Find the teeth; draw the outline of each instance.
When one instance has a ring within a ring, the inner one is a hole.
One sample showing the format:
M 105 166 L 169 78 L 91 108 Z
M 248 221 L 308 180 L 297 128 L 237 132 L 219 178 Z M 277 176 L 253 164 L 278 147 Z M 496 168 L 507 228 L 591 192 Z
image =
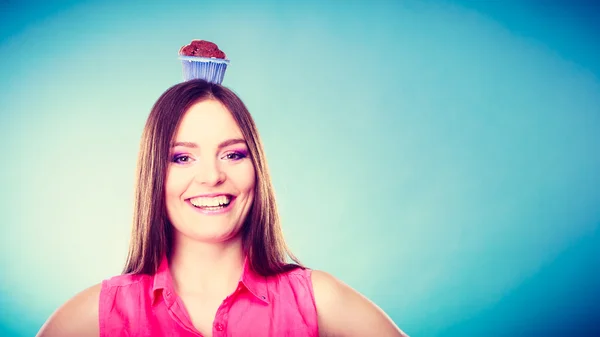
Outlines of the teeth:
M 216 197 L 200 197 L 191 199 L 190 202 L 196 207 L 214 207 L 225 206 L 229 204 L 231 200 L 230 196 L 220 196 Z

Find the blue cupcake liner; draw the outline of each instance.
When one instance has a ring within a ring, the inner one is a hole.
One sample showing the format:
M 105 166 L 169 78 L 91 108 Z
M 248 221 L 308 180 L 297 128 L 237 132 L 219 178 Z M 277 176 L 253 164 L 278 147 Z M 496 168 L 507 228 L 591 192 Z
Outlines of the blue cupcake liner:
M 226 69 L 229 63 L 229 60 L 222 59 L 186 56 L 178 56 L 182 63 L 184 81 L 196 79 L 202 79 L 212 83 L 221 84 L 223 80 Z

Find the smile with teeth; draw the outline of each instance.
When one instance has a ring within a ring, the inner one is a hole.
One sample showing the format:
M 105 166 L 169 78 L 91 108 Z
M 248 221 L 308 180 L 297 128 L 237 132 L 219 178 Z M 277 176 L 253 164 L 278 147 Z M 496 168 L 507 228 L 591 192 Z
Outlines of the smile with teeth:
M 228 206 L 233 198 L 229 195 L 222 195 L 215 197 L 198 197 L 190 199 L 190 202 L 194 207 L 206 210 L 219 210 Z

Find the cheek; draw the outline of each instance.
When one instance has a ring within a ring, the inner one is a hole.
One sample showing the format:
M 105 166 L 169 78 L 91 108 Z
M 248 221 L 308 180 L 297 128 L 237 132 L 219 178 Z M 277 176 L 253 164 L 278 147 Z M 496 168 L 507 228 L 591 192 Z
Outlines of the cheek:
M 255 183 L 255 173 L 253 165 L 250 163 L 244 163 L 226 169 L 227 180 L 238 192 L 243 194 L 247 197 L 252 197 L 253 195 Z
M 170 168 L 167 172 L 165 183 L 165 192 L 168 204 L 170 199 L 178 199 L 182 195 L 186 188 L 188 184 L 189 180 L 186 176 L 186 171 L 179 169 L 171 170 Z
M 251 163 L 248 168 L 240 172 L 238 184 L 239 188 L 245 192 L 246 193 L 251 194 L 251 196 L 253 196 L 255 184 L 256 183 L 255 172 L 254 168 Z

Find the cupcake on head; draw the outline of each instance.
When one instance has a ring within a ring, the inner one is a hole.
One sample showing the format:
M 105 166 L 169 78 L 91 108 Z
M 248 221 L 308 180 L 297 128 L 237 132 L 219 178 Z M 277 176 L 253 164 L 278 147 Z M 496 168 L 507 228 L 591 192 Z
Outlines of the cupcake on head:
M 209 82 L 218 84 L 222 83 L 227 66 L 229 62 L 224 52 L 220 50 L 216 44 L 212 42 L 204 40 L 193 40 L 191 43 L 180 48 L 179 54 L 179 58 L 182 62 L 184 81 L 195 79 L 202 79 Z

